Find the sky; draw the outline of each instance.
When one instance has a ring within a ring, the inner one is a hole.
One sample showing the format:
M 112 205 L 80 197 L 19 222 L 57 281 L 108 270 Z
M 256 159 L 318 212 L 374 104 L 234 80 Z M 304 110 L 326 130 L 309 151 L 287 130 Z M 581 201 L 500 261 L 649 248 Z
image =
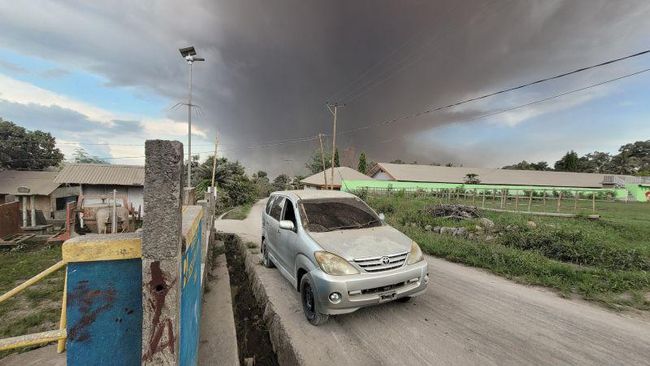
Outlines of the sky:
M 520 106 L 650 68 L 650 54 L 549 82 L 430 113 L 418 113 L 480 95 L 649 49 L 650 3 L 644 0 L 436 1 L 195 0 L 187 1 L 156 0 L 96 2 L 35 0 L 0 4 L 0 117 L 28 128 L 51 132 L 68 159 L 78 146 L 113 163 L 142 164 L 145 139 L 172 139 L 187 143 L 187 110 L 177 104 L 187 100 L 188 67 L 177 50 L 192 44 L 207 61 L 194 64 L 193 97 L 192 151 L 204 159 L 212 153 L 216 136 L 219 154 L 242 162 L 250 173 L 263 169 L 271 174 L 306 174 L 305 161 L 318 146 L 317 133 L 327 134 L 324 142 L 331 147 L 332 117 L 325 103 L 343 103 L 337 114 L 337 144 L 344 162 L 356 162 L 354 157 L 364 151 L 370 161 L 400 160 L 496 168 L 523 160 L 553 162 L 572 149 L 582 154 L 597 150 L 615 153 L 621 144 L 650 138 L 650 71 L 541 102 Z

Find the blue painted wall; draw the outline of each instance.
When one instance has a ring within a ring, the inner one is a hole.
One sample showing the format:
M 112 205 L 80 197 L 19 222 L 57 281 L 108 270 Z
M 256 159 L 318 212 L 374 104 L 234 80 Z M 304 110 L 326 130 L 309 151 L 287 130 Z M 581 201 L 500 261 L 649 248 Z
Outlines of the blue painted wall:
M 187 247 L 185 252 L 182 257 L 182 268 L 181 281 L 182 279 L 181 308 L 180 353 L 180 365 L 187 366 L 197 365 L 198 359 L 199 331 L 199 323 L 201 311 L 201 253 L 202 221 L 198 227 L 195 237 Z
M 67 366 L 82 365 L 140 365 L 142 329 L 142 289 L 141 259 L 128 260 L 69 263 L 67 269 L 68 278 L 67 293 Z

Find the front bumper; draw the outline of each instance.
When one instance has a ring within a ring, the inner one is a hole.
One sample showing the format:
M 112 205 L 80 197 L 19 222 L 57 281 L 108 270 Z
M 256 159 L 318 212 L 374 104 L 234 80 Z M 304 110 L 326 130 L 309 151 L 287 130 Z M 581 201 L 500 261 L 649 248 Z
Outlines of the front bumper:
M 355 311 L 362 307 L 373 305 L 409 296 L 417 296 L 425 292 L 428 282 L 428 272 L 426 259 L 417 263 L 378 273 L 365 273 L 343 276 L 336 276 L 328 275 L 318 268 L 309 273 L 314 283 L 318 312 L 326 314 L 343 314 Z M 329 295 L 335 291 L 341 295 L 340 301 L 334 303 L 329 300 Z

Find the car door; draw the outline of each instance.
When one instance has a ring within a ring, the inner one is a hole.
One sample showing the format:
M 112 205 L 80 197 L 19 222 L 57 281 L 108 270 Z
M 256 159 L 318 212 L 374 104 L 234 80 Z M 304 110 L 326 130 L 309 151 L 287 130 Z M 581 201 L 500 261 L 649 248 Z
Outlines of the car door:
M 263 237 L 268 238 L 268 232 L 267 234 L 268 228 L 268 224 L 270 217 L 270 213 L 272 205 L 274 201 L 277 196 L 270 196 L 265 207 L 265 209 L 262 213 L 262 233 Z
M 267 235 L 266 240 L 266 245 L 272 260 L 277 264 L 283 266 L 278 251 L 280 236 L 279 222 L 281 218 L 285 198 L 281 196 L 277 196 L 273 202 L 270 209 L 270 214 L 267 218 L 266 227 L 266 231 Z
M 292 278 L 295 274 L 295 260 L 297 253 L 297 242 L 298 238 L 297 234 L 298 226 L 298 222 L 296 214 L 296 204 L 289 199 L 286 199 L 284 203 L 284 207 L 282 215 L 282 220 L 292 221 L 294 225 L 294 230 L 280 230 L 279 235 L 279 243 L 277 249 L 284 266 Z

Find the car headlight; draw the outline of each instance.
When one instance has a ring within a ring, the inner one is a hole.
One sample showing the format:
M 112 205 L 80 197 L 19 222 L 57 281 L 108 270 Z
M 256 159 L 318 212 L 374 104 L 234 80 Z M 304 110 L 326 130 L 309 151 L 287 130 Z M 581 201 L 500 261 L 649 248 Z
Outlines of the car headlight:
M 422 252 L 417 243 L 413 242 L 412 243 L 412 244 L 410 252 L 408 256 L 407 265 L 413 264 L 423 260 L 423 256 Z
M 323 271 L 328 274 L 333 275 L 345 275 L 358 274 L 359 272 L 356 268 L 352 266 L 349 262 L 339 256 L 329 252 L 323 251 L 318 251 L 314 253 L 314 255 L 316 260 Z

